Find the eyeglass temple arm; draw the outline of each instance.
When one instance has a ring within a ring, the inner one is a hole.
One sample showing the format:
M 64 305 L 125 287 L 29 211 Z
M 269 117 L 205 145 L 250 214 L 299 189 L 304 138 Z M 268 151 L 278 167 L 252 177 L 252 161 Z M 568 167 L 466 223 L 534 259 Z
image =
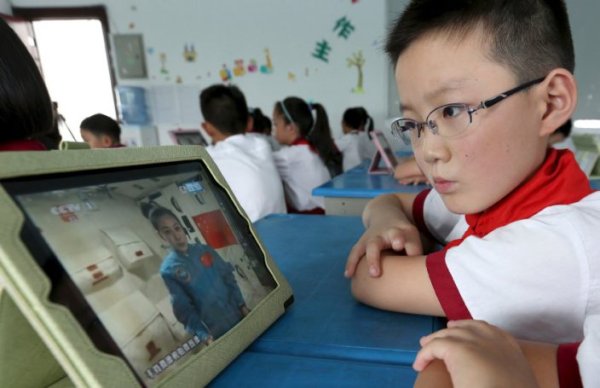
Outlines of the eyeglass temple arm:
M 505 92 L 500 94 L 497 96 L 487 100 L 481 102 L 480 106 L 483 108 L 488 108 L 492 106 L 506 98 L 535 84 L 542 82 L 546 77 L 541 77 L 518 86 Z

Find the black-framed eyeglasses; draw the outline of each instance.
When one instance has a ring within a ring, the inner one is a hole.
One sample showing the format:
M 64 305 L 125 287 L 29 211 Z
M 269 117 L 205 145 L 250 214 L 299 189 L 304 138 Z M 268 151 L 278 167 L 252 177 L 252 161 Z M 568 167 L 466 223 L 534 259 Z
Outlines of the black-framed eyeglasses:
M 543 81 L 546 77 L 542 77 L 522 84 L 515 87 L 492 98 L 483 101 L 474 107 L 464 103 L 451 103 L 440 106 L 432 110 L 427 116 L 425 122 L 419 122 L 413 119 L 399 118 L 392 122 L 391 129 L 393 135 L 399 137 L 407 144 L 418 142 L 425 127 L 429 128 L 433 134 L 448 138 L 456 137 L 464 133 L 473 120 L 473 115 L 478 111 L 482 109 L 487 109 L 513 95 Z

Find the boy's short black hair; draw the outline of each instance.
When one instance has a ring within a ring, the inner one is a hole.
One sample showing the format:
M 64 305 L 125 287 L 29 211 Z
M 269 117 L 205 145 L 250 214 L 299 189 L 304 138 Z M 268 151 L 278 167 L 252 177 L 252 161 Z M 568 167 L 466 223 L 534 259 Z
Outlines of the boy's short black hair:
M 96 136 L 105 135 L 109 136 L 115 143 L 119 143 L 120 139 L 121 129 L 119 125 L 115 120 L 110 117 L 100 113 L 88 117 L 83 120 L 80 125 L 80 129 L 84 129 L 89 131 Z
M 213 125 L 222 133 L 228 135 L 240 134 L 245 132 L 249 116 L 246 100 L 240 89 L 235 86 L 229 85 L 215 84 L 203 90 L 200 95 L 200 106 L 201 112 L 205 120 Z
M 413 0 L 396 21 L 388 35 L 385 50 L 388 54 L 394 67 L 400 55 L 413 43 L 428 33 L 439 33 L 446 34 L 450 37 L 461 37 L 481 27 L 490 48 L 488 55 L 495 61 L 511 69 L 516 76 L 518 82 L 524 82 L 544 76 L 554 68 L 564 68 L 574 73 L 575 64 L 573 44 L 566 6 L 564 0 Z

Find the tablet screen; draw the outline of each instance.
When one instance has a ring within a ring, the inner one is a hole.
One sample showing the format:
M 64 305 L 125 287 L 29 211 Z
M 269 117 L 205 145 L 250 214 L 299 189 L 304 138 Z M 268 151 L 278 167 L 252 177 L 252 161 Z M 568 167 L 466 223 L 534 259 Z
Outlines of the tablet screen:
M 170 132 L 176 144 L 181 145 L 200 145 L 207 146 L 208 144 L 203 136 L 199 130 L 176 130 Z
M 21 238 L 52 283 L 51 300 L 64 305 L 70 310 L 98 349 L 124 358 L 144 385 L 152 386 L 176 371 L 192 355 L 212 346 L 232 329 L 276 287 L 277 283 L 265 262 L 265 256 L 250 229 L 248 222 L 239 212 L 224 189 L 216 183 L 203 162 L 194 161 L 93 171 L 11 179 L 3 182 L 4 188 L 23 210 L 26 218 Z
M 382 132 L 376 132 L 375 134 L 380 145 L 385 155 L 386 163 L 389 162 L 390 166 L 389 167 L 393 169 L 397 164 L 397 160 L 391 147 L 391 146 Z

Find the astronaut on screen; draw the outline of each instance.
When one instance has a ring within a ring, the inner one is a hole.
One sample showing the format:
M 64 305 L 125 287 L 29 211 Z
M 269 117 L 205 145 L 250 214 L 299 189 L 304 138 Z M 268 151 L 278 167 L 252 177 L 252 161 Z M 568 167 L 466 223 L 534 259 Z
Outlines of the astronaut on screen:
M 208 344 L 222 335 L 238 323 L 249 312 L 233 274 L 233 269 L 232 265 L 223 260 L 219 254 L 210 246 L 197 243 L 189 243 L 184 229 L 176 215 L 168 209 L 163 207 L 152 207 L 148 213 L 148 218 L 161 238 L 170 245 L 171 250 L 164 259 L 160 268 L 160 273 L 170 293 L 174 315 L 184 326 L 189 333 L 194 334 L 203 342 Z

